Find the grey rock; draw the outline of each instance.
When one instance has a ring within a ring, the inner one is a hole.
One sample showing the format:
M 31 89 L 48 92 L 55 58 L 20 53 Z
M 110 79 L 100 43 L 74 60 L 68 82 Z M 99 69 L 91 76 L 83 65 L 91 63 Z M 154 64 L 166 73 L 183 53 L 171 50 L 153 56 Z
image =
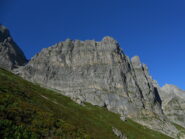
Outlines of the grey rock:
M 82 41 L 77 40 L 73 41 L 69 39 L 63 42 L 57 44 L 51 47 L 43 49 L 40 53 L 33 57 L 29 63 L 22 69 L 21 76 L 27 79 L 47 86 L 48 87 L 53 88 L 59 90 L 68 96 L 75 99 L 77 98 L 82 101 L 89 102 L 95 105 L 106 106 L 110 110 L 115 112 L 132 116 L 137 115 L 141 112 L 141 109 L 145 109 L 152 113 L 156 113 L 161 114 L 160 101 L 156 98 L 156 94 L 152 84 L 148 83 L 149 77 L 147 72 L 145 68 L 141 63 L 138 68 L 138 60 L 135 64 L 134 60 L 130 61 L 124 54 L 120 48 L 118 43 L 113 38 L 109 37 L 104 37 L 101 42 L 97 42 L 92 40 Z
M 158 93 L 158 88 L 154 84 L 153 78 L 149 75 L 147 66 L 141 63 L 139 57 L 134 57 L 130 60 L 122 51 L 117 41 L 110 37 L 105 37 L 99 42 L 92 40 L 80 41 L 67 39 L 66 41 L 58 43 L 48 48 L 44 48 L 41 52 L 37 54 L 31 59 L 27 65 L 19 69 L 19 75 L 30 81 L 38 83 L 46 87 L 56 89 L 60 91 L 63 94 L 70 97 L 78 103 L 88 102 L 94 105 L 104 107 L 113 112 L 118 113 L 129 118 L 137 119 L 144 117 L 157 118 L 164 122 L 165 117 L 161 108 L 161 100 Z M 171 130 L 175 130 L 168 133 L 171 136 L 176 136 L 177 132 L 172 125 L 163 129 L 166 134 Z M 150 127 L 155 130 L 162 131 L 160 124 Z M 144 120 L 146 124 L 148 121 Z
M 158 89 L 156 87 L 153 83 L 154 82 L 151 76 L 149 75 L 148 68 L 144 63 L 143 65 L 140 61 L 140 58 L 137 56 L 136 56 L 131 59 L 131 60 L 133 67 L 133 68 L 135 75 L 135 79 L 137 82 L 141 93 L 142 91 L 142 97 L 144 100 L 144 105 L 145 109 L 149 110 L 153 109 L 153 111 L 161 116 L 162 116 L 161 103 L 161 99 L 159 95 Z
M 185 139 L 185 133 L 183 133 L 181 132 L 178 136 L 179 139 Z
M 181 131 L 179 131 L 173 124 L 172 125 L 170 121 L 168 121 L 168 119 L 163 120 L 150 117 L 147 117 L 146 115 L 146 117 L 142 119 L 143 118 L 135 119 L 136 122 L 140 123 L 140 124 L 145 126 L 149 128 L 157 131 L 167 135 L 174 138 L 177 138 Z
M 7 28 L 2 25 L 0 25 L 0 67 L 8 70 L 11 70 L 18 67 L 26 64 L 27 62 L 26 58 L 25 57 L 23 52 L 22 51 L 13 40 Z
M 120 118 L 122 121 L 126 121 L 126 117 L 123 115 L 122 114 Z
M 175 86 L 167 84 L 161 88 L 160 95 L 163 101 L 162 106 L 164 112 L 167 117 L 173 122 L 184 127 L 185 129 L 185 91 L 181 90 Z
M 127 138 L 121 131 L 114 127 L 112 127 L 112 130 L 115 135 L 121 139 L 127 139 Z

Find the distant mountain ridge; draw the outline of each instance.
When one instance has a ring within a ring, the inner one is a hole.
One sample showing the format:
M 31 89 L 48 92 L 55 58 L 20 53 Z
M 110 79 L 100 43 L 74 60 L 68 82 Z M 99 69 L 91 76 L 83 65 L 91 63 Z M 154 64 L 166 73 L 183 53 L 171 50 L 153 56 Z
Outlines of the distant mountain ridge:
M 6 60 L 0 59 L 0 63 L 12 63 L 6 65 L 14 65 L 5 67 L 3 64 L 0 66 L 9 70 L 14 69 L 13 72 L 32 82 L 38 83 L 48 88 L 51 88 L 56 90 L 64 95 L 68 96 L 76 102 L 82 105 L 86 102 L 103 107 L 105 107 L 110 111 L 120 114 L 123 120 L 128 117 L 133 119 L 136 121 L 153 129 L 161 132 L 172 137 L 177 137 L 180 132 L 170 121 L 183 126 L 184 119 L 174 119 L 174 116 L 168 116 L 169 113 L 175 115 L 167 107 L 168 105 L 166 100 L 170 100 L 164 95 L 169 92 L 175 96 L 176 91 L 172 91 L 173 89 L 169 87 L 160 88 L 149 74 L 147 66 L 141 63 L 140 58 L 136 56 L 130 59 L 127 57 L 121 49 L 118 42 L 111 37 L 105 37 L 99 42 L 92 40 L 81 41 L 79 40 L 72 40 L 68 39 L 62 42 L 60 42 L 48 48 L 44 48 L 41 52 L 37 54 L 24 66 L 23 65 L 27 62 L 25 57 L 21 50 L 15 59 L 24 58 L 19 64 L 14 64 L 11 59 L 7 62 Z M 185 116 L 185 109 L 181 107 L 181 113 L 176 118 Z M 185 104 L 185 98 L 176 97 L 178 102 Z M 4 51 L 0 51 L 0 54 L 3 53 L 2 57 L 4 57 Z
M 166 116 L 172 121 L 175 123 L 180 125 L 184 127 L 185 129 L 185 91 L 184 91 L 173 85 L 166 84 L 166 85 L 161 88 L 160 93 L 161 98 L 163 102 L 162 107 Z

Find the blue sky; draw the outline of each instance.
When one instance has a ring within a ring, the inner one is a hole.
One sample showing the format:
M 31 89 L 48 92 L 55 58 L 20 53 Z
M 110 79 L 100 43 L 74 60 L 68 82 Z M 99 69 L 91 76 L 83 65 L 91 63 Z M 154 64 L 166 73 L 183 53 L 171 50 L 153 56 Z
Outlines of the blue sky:
M 13 0 L 0 0 L 0 22 L 9 28 L 14 39 L 23 50 L 29 59 L 43 48 L 44 48 L 54 44 L 67 38 L 84 40 L 91 39 L 101 40 L 105 36 L 113 36 L 120 44 L 125 53 L 130 57 L 135 55 L 139 55 L 143 63 L 148 65 L 150 72 L 154 79 L 156 79 L 160 85 L 164 85 L 165 83 L 174 84 L 183 89 L 185 89 L 185 12 L 185 0 L 107 0 Z

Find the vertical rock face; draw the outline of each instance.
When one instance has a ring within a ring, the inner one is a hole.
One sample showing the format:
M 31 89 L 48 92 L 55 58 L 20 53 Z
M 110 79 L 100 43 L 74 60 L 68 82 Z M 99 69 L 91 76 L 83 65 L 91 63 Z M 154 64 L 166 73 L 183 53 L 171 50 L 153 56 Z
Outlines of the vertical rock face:
M 148 68 L 145 64 L 143 64 L 140 62 L 140 58 L 137 56 L 136 56 L 131 59 L 131 61 L 133 66 L 133 70 L 135 74 L 135 79 L 138 84 L 138 89 L 139 87 L 140 92 L 142 92 L 142 96 L 144 100 L 144 103 L 145 109 L 153 109 L 157 114 L 161 114 L 162 112 L 160 108 L 161 106 L 161 101 L 160 97 L 158 93 L 158 89 L 155 87 L 153 82 L 154 82 L 151 76 L 149 75 Z
M 163 109 L 165 114 L 171 121 L 184 127 L 185 127 L 185 91 L 180 90 L 180 89 L 173 85 L 166 84 L 166 85 L 161 88 L 160 95 L 163 101 L 162 106 Z
M 2 25 L 0 25 L 0 67 L 3 68 L 8 69 L 6 70 L 11 70 L 19 66 L 20 66 L 24 65 L 27 61 L 25 57 L 23 52 L 22 51 L 16 44 L 13 40 L 11 36 L 10 35 L 9 31 Z
M 113 38 L 109 37 L 104 37 L 101 42 L 97 42 L 93 40 L 82 41 L 76 40 L 73 41 L 68 39 L 53 46 L 42 50 L 39 54 L 35 55 L 31 60 L 26 66 L 22 68 L 20 73 L 23 77 L 27 79 L 44 85 L 50 88 L 53 88 L 59 90 L 64 94 L 71 97 L 73 99 L 78 102 L 89 102 L 95 105 L 104 106 L 111 111 L 119 113 L 123 115 L 132 116 L 144 113 L 152 116 L 157 115 L 162 115 L 161 106 L 160 108 L 161 101 L 157 91 L 152 84 L 152 80 L 147 71 L 147 67 L 140 62 L 139 57 L 135 57 L 130 61 L 128 57 L 124 54 L 120 48 L 118 43 Z
M 141 63 L 140 58 L 136 56 L 130 59 L 124 54 L 116 40 L 110 37 L 105 37 L 99 42 L 92 40 L 88 40 L 84 41 L 67 39 L 66 41 L 56 44 L 51 47 L 43 49 L 40 53 L 36 54 L 29 62 L 28 64 L 23 52 L 16 44 L 13 40 L 8 30 L 4 26 L 0 25 L 0 67 L 9 70 L 18 69 L 14 71 L 26 79 L 40 84 L 46 87 L 54 89 L 65 95 L 70 97 L 78 103 L 88 102 L 94 105 L 102 106 L 113 112 L 121 114 L 121 119 L 124 120 L 128 117 L 132 118 L 141 123 L 151 128 L 173 137 L 176 137 L 178 133 L 177 129 L 168 122 L 164 114 L 173 122 L 182 126 L 185 127 L 185 92 L 172 85 L 165 85 L 161 89 L 149 74 L 147 66 Z M 118 136 L 122 137 L 122 134 L 118 130 L 114 130 Z
M 36 54 L 25 66 L 21 67 L 17 70 L 19 75 L 30 81 L 38 83 L 46 87 L 54 89 L 67 96 L 68 96 L 78 103 L 88 102 L 92 104 L 104 107 L 113 112 L 121 114 L 121 117 L 129 117 L 153 129 L 161 132 L 170 136 L 175 137 L 178 132 L 176 128 L 164 120 L 164 115 L 161 108 L 161 100 L 158 93 L 158 88 L 149 74 L 146 65 L 142 64 L 138 56 L 133 57 L 131 60 L 124 54 L 116 40 L 110 37 L 104 37 L 100 42 L 89 40 L 84 41 L 67 39 L 67 40 L 54 45 L 48 48 L 43 49 L 40 53 Z

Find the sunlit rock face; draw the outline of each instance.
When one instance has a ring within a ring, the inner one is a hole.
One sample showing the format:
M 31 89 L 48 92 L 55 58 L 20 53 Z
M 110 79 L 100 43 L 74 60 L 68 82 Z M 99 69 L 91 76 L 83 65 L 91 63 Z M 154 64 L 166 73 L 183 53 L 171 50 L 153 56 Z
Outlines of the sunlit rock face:
M 168 135 L 175 137 L 178 132 L 174 126 L 164 121 L 164 115 L 161 108 L 161 100 L 158 93 L 158 88 L 154 86 L 154 82 L 149 74 L 147 66 L 141 63 L 138 56 L 133 57 L 131 60 L 123 53 L 117 41 L 110 37 L 105 37 L 100 41 L 88 40 L 84 41 L 68 39 L 43 50 L 32 58 L 27 65 L 19 69 L 19 74 L 24 78 L 33 82 L 38 83 L 46 87 L 54 89 L 67 96 L 68 96 L 78 103 L 88 102 L 94 105 L 105 107 L 109 110 L 122 115 L 122 117 L 130 117 L 143 124 Z M 144 117 L 148 117 L 144 120 L 140 120 Z M 158 118 L 158 121 L 154 120 Z
M 34 56 L 31 60 L 22 70 L 21 75 L 25 78 L 34 82 L 40 83 L 48 87 L 53 88 L 59 90 L 65 94 L 75 100 L 83 102 L 89 102 L 95 105 L 107 107 L 109 110 L 120 113 L 124 115 L 132 115 L 140 113 L 144 110 L 154 113 L 161 114 L 160 103 L 160 98 L 156 95 L 158 94 L 152 85 L 152 79 L 148 74 L 147 67 L 141 63 L 139 57 L 133 57 L 131 61 L 129 59 L 123 52 L 120 47 L 116 40 L 110 37 L 105 37 L 99 42 L 92 40 L 81 41 L 77 40 L 68 40 L 59 43 L 51 47 L 43 49 L 40 53 Z
M 23 52 L 22 51 L 13 40 L 7 28 L 2 25 L 0 25 L 0 67 L 8 70 L 11 70 L 20 66 L 21 66 L 28 62 L 27 61 L 25 57 Z
M 185 91 L 181 90 L 175 86 L 167 84 L 161 88 L 160 94 L 162 101 L 163 99 L 162 107 L 166 116 L 172 121 L 177 124 L 181 125 L 181 126 L 185 127 Z

